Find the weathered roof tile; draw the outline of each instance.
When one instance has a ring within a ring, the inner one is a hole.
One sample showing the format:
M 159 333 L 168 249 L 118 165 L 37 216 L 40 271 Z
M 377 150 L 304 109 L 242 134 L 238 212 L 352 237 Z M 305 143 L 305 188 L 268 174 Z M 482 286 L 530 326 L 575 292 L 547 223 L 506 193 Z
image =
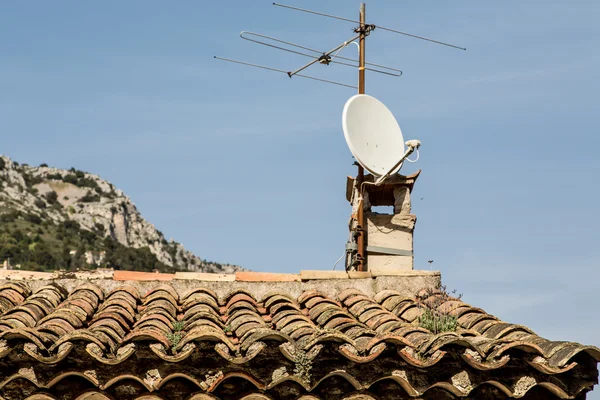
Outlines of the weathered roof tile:
M 448 398 L 491 398 L 478 387 L 492 387 L 501 398 L 521 396 L 533 387 L 545 388 L 551 396 L 574 398 L 598 377 L 589 368 L 600 360 L 600 349 L 569 342 L 554 342 L 539 337 L 526 327 L 508 323 L 455 299 L 444 302 L 436 310 L 457 317 L 458 326 L 455 332 L 436 334 L 419 326 L 419 317 L 427 306 L 440 303 L 431 299 L 415 299 L 390 289 L 368 296 L 352 286 L 336 295 L 308 289 L 296 297 L 278 287 L 259 298 L 248 290 L 237 287 L 220 299 L 211 289 L 196 285 L 183 294 L 169 283 L 150 287 L 143 292 L 131 285 L 111 285 L 108 292 L 96 281 L 77 285 L 71 289 L 57 284 L 44 286 L 33 292 L 24 281 L 0 286 L 0 359 L 19 370 L 19 362 L 32 365 L 42 364 L 45 369 L 36 371 L 37 386 L 30 380 L 28 384 L 50 392 L 58 379 L 69 379 L 63 368 L 80 368 L 67 373 L 83 375 L 98 370 L 88 382 L 99 392 L 119 398 L 121 392 L 112 390 L 126 384 L 140 395 L 160 392 L 163 398 L 179 398 L 172 389 L 164 393 L 159 387 L 176 387 L 188 394 L 180 398 L 235 398 L 234 391 L 257 392 L 250 399 L 280 398 L 280 394 L 293 389 L 303 399 L 344 398 L 359 390 L 363 398 L 384 399 L 386 394 L 400 392 L 413 397 L 441 389 Z M 21 378 L 0 377 L 0 396 L 5 396 L 10 385 Z M 325 387 L 334 382 L 340 393 L 335 395 L 326 394 Z M 193 365 L 205 375 L 193 375 L 187 360 L 195 360 Z M 469 377 L 471 386 L 462 383 L 456 376 Z M 530 377 L 533 383 L 523 388 L 523 376 Z M 22 347 L 25 352 L 17 359 L 13 350 Z M 115 279 L 131 277 L 115 270 Z M 429 368 L 436 368 L 438 378 L 428 375 Z M 447 369 L 447 376 L 438 373 Z M 177 386 L 181 379 L 187 384 Z M 362 371 L 357 365 L 368 366 Z

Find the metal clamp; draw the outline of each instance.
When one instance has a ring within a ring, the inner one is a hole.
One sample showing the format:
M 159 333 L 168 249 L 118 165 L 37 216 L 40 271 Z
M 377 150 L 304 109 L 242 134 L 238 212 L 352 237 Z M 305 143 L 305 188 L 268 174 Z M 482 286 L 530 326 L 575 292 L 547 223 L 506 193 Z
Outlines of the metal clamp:
M 363 27 L 359 26 L 353 29 L 354 32 L 357 33 L 364 33 L 366 37 L 367 36 L 374 30 L 376 29 L 376 25 L 370 24 L 365 24 Z

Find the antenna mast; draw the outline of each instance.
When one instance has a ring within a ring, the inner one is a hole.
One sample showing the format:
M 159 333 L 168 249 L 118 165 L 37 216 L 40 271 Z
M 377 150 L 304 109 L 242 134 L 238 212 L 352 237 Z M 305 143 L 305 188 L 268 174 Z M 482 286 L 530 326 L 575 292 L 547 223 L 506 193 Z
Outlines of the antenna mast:
M 248 62 L 215 56 L 216 59 L 285 74 L 290 78 L 299 77 L 350 88 L 358 89 L 358 94 L 365 94 L 365 70 L 389 76 L 398 77 L 402 76 L 402 71 L 398 69 L 379 64 L 366 62 L 366 37 L 377 28 L 382 31 L 389 32 L 440 45 L 462 50 L 467 49 L 448 43 L 381 26 L 366 23 L 366 3 L 360 3 L 359 19 L 357 20 L 342 17 L 283 4 L 273 3 L 274 6 L 324 17 L 359 24 L 353 31 L 355 35 L 350 39 L 328 51 L 322 52 L 309 47 L 263 34 L 245 31 L 240 32 L 240 38 L 257 44 L 293 54 L 311 58 L 311 61 L 297 69 L 287 71 L 280 69 Z M 352 201 L 353 213 L 350 228 L 353 234 L 355 244 L 346 261 L 346 268 L 355 268 L 359 271 L 366 271 L 366 237 L 367 227 L 365 223 L 363 188 L 365 184 L 373 184 L 378 185 L 393 172 L 411 152 L 418 148 L 421 142 L 415 141 L 410 141 L 405 144 L 410 148 L 400 161 L 390 170 L 374 183 L 365 181 L 364 168 L 359 161 L 354 163 L 358 166 L 358 173 L 356 178 L 353 198 L 356 202 Z M 358 86 L 299 73 L 316 64 L 327 66 L 331 64 L 341 65 L 358 69 Z M 358 39 L 359 55 L 358 60 L 338 55 L 349 43 L 356 43 Z
M 358 167 L 357 182 L 357 187 L 359 188 L 360 194 L 357 213 L 357 227 L 356 227 L 358 235 L 357 240 L 357 271 L 365 271 L 365 235 L 366 228 L 364 224 L 364 207 L 361 188 L 364 180 L 364 169 L 360 163 L 357 163 Z M 360 23 L 359 30 L 360 35 L 359 42 L 358 94 L 365 94 L 365 64 L 366 50 L 365 46 L 366 38 L 366 4 L 361 2 L 359 19 Z

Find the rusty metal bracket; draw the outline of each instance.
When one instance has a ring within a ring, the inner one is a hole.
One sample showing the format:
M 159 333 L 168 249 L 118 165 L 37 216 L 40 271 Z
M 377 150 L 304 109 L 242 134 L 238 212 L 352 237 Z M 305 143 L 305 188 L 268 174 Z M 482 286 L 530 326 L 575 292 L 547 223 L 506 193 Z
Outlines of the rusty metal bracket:
M 364 33 L 365 36 L 368 36 L 372 31 L 376 29 L 376 25 L 372 24 L 366 24 L 363 26 L 359 26 L 353 29 L 354 32 L 357 33 Z

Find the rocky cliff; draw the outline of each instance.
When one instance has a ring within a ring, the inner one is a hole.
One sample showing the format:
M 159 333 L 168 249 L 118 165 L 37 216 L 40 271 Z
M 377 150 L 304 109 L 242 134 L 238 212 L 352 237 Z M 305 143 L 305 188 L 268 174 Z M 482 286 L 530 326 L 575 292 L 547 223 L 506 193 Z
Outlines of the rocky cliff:
M 96 175 L 73 169 L 65 170 L 49 167 L 45 164 L 35 167 L 17 163 L 4 156 L 0 156 L 0 214 L 2 221 L 13 224 L 13 230 L 1 231 L 5 236 L 17 231 L 25 233 L 27 248 L 24 253 L 29 253 L 36 242 L 35 237 L 39 238 L 38 242 L 50 242 L 54 245 L 70 231 L 72 239 L 66 246 L 79 247 L 63 249 L 72 256 L 78 251 L 87 253 L 84 258 L 88 264 L 100 266 L 105 262 L 107 248 L 115 248 L 110 246 L 111 238 L 119 248 L 146 249 L 158 260 L 157 265 L 171 269 L 210 272 L 232 272 L 241 268 L 236 266 L 205 261 L 187 250 L 180 243 L 165 240 L 163 234 L 141 216 L 131 199 L 109 182 Z M 19 247 L 19 238 L 7 242 Z

